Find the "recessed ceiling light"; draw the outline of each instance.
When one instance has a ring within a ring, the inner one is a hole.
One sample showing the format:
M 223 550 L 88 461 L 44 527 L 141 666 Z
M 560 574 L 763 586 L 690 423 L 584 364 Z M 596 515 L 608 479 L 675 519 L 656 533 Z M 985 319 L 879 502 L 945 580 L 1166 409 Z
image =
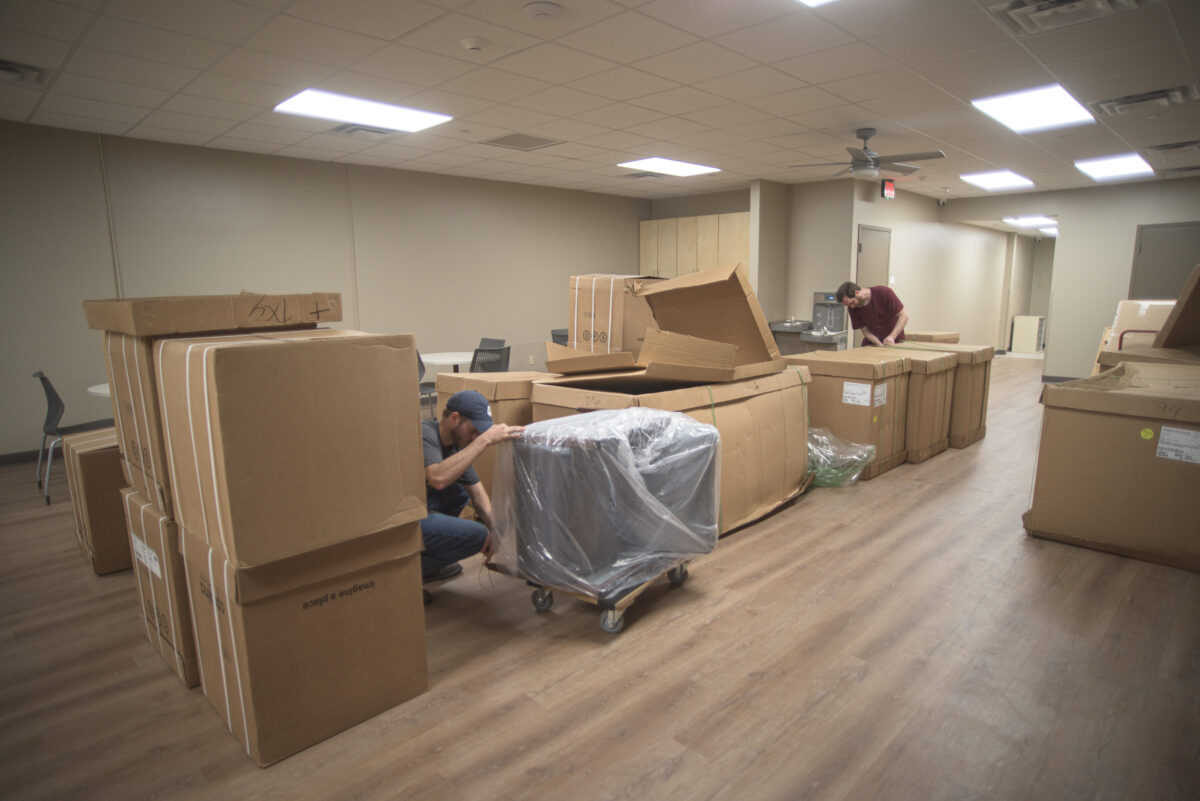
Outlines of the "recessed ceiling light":
M 656 157 L 618 164 L 618 166 L 630 169 L 641 170 L 682 177 L 686 177 L 721 171 L 717 168 Z
M 1052 226 L 1057 223 L 1054 219 L 1044 216 L 1027 216 L 1023 217 L 1009 217 L 1003 218 L 1004 222 L 1011 226 L 1023 228 L 1031 228 L 1043 226 Z
M 971 101 L 976 108 L 1017 133 L 1022 133 L 1096 122 L 1091 114 L 1058 84 Z
M 835 0 L 797 0 L 795 1 L 810 7 L 818 7 L 824 5 L 828 3 L 835 2 Z
M 960 175 L 959 179 L 988 191 L 995 191 L 1033 186 L 1033 182 L 1027 178 L 1007 170 L 982 173 Z
M 1039 228 L 1039 232 L 1049 237 L 1056 238 L 1059 236 L 1059 231 L 1057 227 L 1046 227 L 1042 228 Z
M 415 132 L 452 120 L 451 116 L 312 89 L 307 89 L 277 105 L 274 110 L 282 113 L 355 123 L 373 127 L 406 132 Z
M 1114 180 L 1121 178 L 1153 174 L 1153 170 L 1147 162 L 1134 152 L 1125 155 L 1078 161 L 1074 162 L 1075 166 L 1096 181 Z

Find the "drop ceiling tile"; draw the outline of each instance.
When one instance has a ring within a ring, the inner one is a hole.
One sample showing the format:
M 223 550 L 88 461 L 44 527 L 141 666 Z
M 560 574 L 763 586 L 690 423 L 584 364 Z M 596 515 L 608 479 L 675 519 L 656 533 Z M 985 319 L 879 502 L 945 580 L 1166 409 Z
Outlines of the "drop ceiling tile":
M 609 129 L 600 125 L 585 122 L 577 119 L 562 119 L 526 128 L 525 133 L 546 138 L 560 140 L 566 142 L 576 141 L 607 132 Z M 543 153 L 548 152 L 548 148 L 541 148 L 536 152 Z
M 1152 70 L 1156 68 L 1171 67 L 1181 64 L 1187 65 L 1187 53 L 1176 40 L 1161 40 L 1118 50 L 1108 51 L 1068 60 L 1055 62 L 1050 70 L 1064 84 L 1083 82 Z
M 625 151 L 639 145 L 654 144 L 655 140 L 651 138 L 635 134 L 627 130 L 610 132 L 582 140 L 580 143 L 606 149 Z
M 154 108 L 171 97 L 171 93 L 166 91 L 114 82 L 102 79 L 64 73 L 55 81 L 53 91 L 58 94 L 144 108 Z
M 507 102 L 549 88 L 552 84 L 548 82 L 485 67 L 481 67 L 439 85 L 440 89 L 498 102 Z
M 412 97 L 424 90 L 416 84 L 404 83 L 375 75 L 343 70 L 313 84 L 313 87 L 326 91 L 400 105 L 409 105 Z
M 220 149 L 239 152 L 257 153 L 265 155 L 274 154 L 279 150 L 281 146 L 265 142 L 241 139 L 234 137 L 218 137 L 210 140 L 205 146 Z
M 239 48 L 231 52 L 212 66 L 211 72 L 298 88 L 299 89 L 312 86 L 336 72 L 336 68 L 326 65 L 298 60 L 243 48 Z
M 386 168 L 391 166 L 394 162 L 393 160 L 367 155 L 360 151 L 359 152 L 347 154 L 337 158 L 335 161 L 339 163 L 353 164 L 362 166 Z
M 273 152 L 278 156 L 311 160 L 324 161 L 331 161 L 341 155 L 341 151 L 335 151 L 317 148 L 307 147 L 300 145 L 296 145 L 279 149 Z
M 261 113 L 245 122 L 284 128 L 297 131 L 312 133 L 327 130 L 331 125 L 331 121 L 277 112 L 272 110 Z
M 209 67 L 229 51 L 229 46 L 221 42 L 172 32 L 106 16 L 100 16 L 81 41 L 85 44 L 96 48 L 180 66 L 203 69 Z
M 884 53 L 906 64 L 913 64 L 1011 42 L 1011 37 L 984 11 L 977 9 L 970 12 L 902 29 L 870 39 L 869 43 Z
M 630 127 L 628 131 L 633 134 L 660 140 L 670 140 L 683 136 L 700 132 L 708 129 L 707 126 L 677 117 L 667 117 L 659 120 Z
M 626 103 L 615 103 L 575 115 L 575 119 L 606 127 L 619 129 L 660 119 L 667 115 L 660 112 Z
M 1064 159 L 1072 160 L 1105 156 L 1129 152 L 1130 148 L 1115 134 L 1099 126 L 1092 125 L 1026 135 L 1026 139 L 1049 153 Z
M 274 126 L 263 125 L 258 123 L 242 123 L 231 128 L 226 132 L 227 136 L 241 139 L 269 143 L 279 146 L 295 144 L 308 136 L 306 132 Z
M 386 143 L 371 146 L 360 152 L 393 161 L 416 159 L 429 151 L 423 149 L 412 147 L 404 144 Z
M 1013 72 L 981 77 L 968 81 L 943 82 L 941 85 L 944 90 L 959 99 L 967 102 L 978 99 L 1049 85 L 1055 83 L 1053 76 L 1038 66 Z
M 507 105 L 498 105 L 466 116 L 466 120 L 493 126 L 511 131 L 521 131 L 530 126 L 547 123 L 557 118 L 552 115 L 545 114 L 538 111 Z
M 297 144 L 298 146 L 315 148 L 343 153 L 360 152 L 376 143 L 367 139 L 361 139 L 354 136 L 327 133 L 311 135 Z
M 772 119 L 773 115 L 740 103 L 731 103 L 712 108 L 700 110 L 693 112 L 680 114 L 683 118 L 717 129 L 726 128 L 738 125 Z
M 727 129 L 730 132 L 744 137 L 748 139 L 762 139 L 807 131 L 808 130 L 785 119 L 773 119 L 733 126 Z
M 160 128 L 149 126 L 137 126 L 124 134 L 125 137 L 192 146 L 203 146 L 211 143 L 212 137 L 206 134 Z
M 907 115 L 919 114 L 934 110 L 961 107 L 962 101 L 939 89 L 931 89 L 890 97 L 873 99 L 859 104 L 864 107 L 886 116 L 901 120 Z
M 734 2 L 683 0 L 654 0 L 638 7 L 640 11 L 676 27 L 702 37 L 708 38 L 740 29 L 761 22 L 795 13 L 798 9 L 794 0 L 740 0 Z
M 410 0 L 395 2 L 391 0 L 296 0 L 287 7 L 288 15 L 312 22 L 380 39 L 395 40 L 446 13 L 446 9 L 432 4 Z
M 578 142 L 567 141 L 563 144 L 547 146 L 546 152 L 559 157 L 579 161 L 608 163 L 612 161 L 610 150 L 582 144 Z
M 561 86 L 555 86 L 518 99 L 511 104 L 523 108 L 529 108 L 559 117 L 568 117 L 609 104 L 607 99 Z
M 730 34 L 717 37 L 716 42 L 760 62 L 771 63 L 790 59 L 819 50 L 823 50 L 850 43 L 853 38 L 811 12 L 802 10 L 788 16 L 751 26 Z
M 930 88 L 929 80 L 903 67 L 896 67 L 891 69 L 833 81 L 821 84 L 822 88 L 852 103 L 895 94 L 920 91 Z
M 806 83 L 771 67 L 759 66 L 748 69 L 725 74 L 716 78 L 695 83 L 695 88 L 732 100 L 742 101 L 803 87 Z
M 97 119 L 85 116 L 78 116 L 45 110 L 39 110 L 28 120 L 32 124 L 72 130 L 76 130 L 122 136 L 128 129 L 130 124 L 117 121 Z
M 271 12 L 226 0 L 188 0 L 184 2 L 162 2 L 158 0 L 110 0 L 105 9 L 105 14 L 153 27 L 230 44 L 240 43 L 270 20 Z
M 34 0 L 6 0 L 0 10 L 0 25 L 13 30 L 65 41 L 74 41 L 85 31 L 91 15 L 85 10 L 59 3 Z
M 394 44 L 385 46 L 353 65 L 355 70 L 403 82 L 432 87 L 475 69 L 473 64 L 459 59 L 447 57 L 414 48 Z
M 496 104 L 490 101 L 449 92 L 434 89 L 419 92 L 405 99 L 404 106 L 459 117 L 479 112 Z
M 936 82 L 945 83 L 951 75 L 956 82 L 963 82 L 1021 70 L 1038 69 L 1039 65 L 1015 42 L 1008 42 L 1003 44 L 982 48 L 968 52 L 916 63 L 911 66 L 913 70 Z
M 679 86 L 674 82 L 632 67 L 622 66 L 614 69 L 604 71 L 569 82 L 570 87 L 615 100 L 628 100 Z
M 0 27 L 0 51 L 5 59 L 48 69 L 56 69 L 63 63 L 71 49 L 71 44 L 61 40 L 28 33 L 9 28 Z
M 41 90 L 26 87 L 14 84 L 0 84 L 0 104 L 21 109 L 31 109 L 36 106 L 42 95 Z
M 680 137 L 676 140 L 682 145 L 690 147 L 710 149 L 716 149 L 720 147 L 734 145 L 744 141 L 743 137 L 725 130 L 710 130 Z
M 557 41 L 566 46 L 620 63 L 628 63 L 644 59 L 678 48 L 696 41 L 695 37 L 635 11 L 623 11 L 579 30 L 560 37 Z
M 486 63 L 540 43 L 539 39 L 479 19 L 453 13 L 446 14 L 400 38 L 399 43 L 446 55 L 451 55 L 478 63 Z M 487 40 L 480 52 L 468 52 L 460 42 L 465 38 L 476 38 Z
M 720 97 L 688 87 L 679 87 L 632 100 L 631 104 L 667 114 L 679 114 L 724 105 L 726 101 Z
M 346 68 L 358 63 L 385 46 L 385 42 L 380 39 L 337 29 L 286 16 L 280 16 L 271 20 L 243 44 L 247 48 L 285 57 Z
M 541 80 L 550 80 L 560 83 L 568 83 L 593 74 L 598 73 L 616 66 L 613 62 L 592 56 L 556 44 L 548 43 L 533 47 L 515 54 L 499 59 L 491 64 L 496 68 Z
M 785 149 L 766 141 L 744 141 L 737 143 L 719 146 L 714 149 L 723 154 L 735 157 L 746 158 L 765 158 L 787 152 Z
M 1188 85 L 1195 82 L 1194 76 L 1188 65 L 1182 64 L 1173 67 L 1167 66 L 1149 71 L 1130 73 L 1125 75 L 1102 78 L 1093 81 L 1075 82 L 1067 87 L 1073 97 L 1085 105 L 1096 102 L 1105 101 L 1128 96 Z
M 272 108 L 295 93 L 295 88 L 208 72 L 201 74 L 187 85 L 186 90 L 188 94 Z
M 44 96 L 39 109 L 46 112 L 113 122 L 125 123 L 126 127 L 141 122 L 148 112 L 146 108 L 75 97 L 71 97 L 51 92 Z
M 246 121 L 259 114 L 263 109 L 259 106 L 196 96 L 180 93 L 161 105 L 161 110 L 231 121 Z
M 816 87 L 806 87 L 798 89 L 754 99 L 748 100 L 747 104 L 778 116 L 790 116 L 806 112 L 845 104 L 845 100 L 823 89 Z
M 790 116 L 786 119 L 804 127 L 818 130 L 836 127 L 848 129 L 873 125 L 877 122 L 878 115 L 860 106 L 853 104 L 846 104 Z
M 718 77 L 730 72 L 740 71 L 755 66 L 755 62 L 729 49 L 707 42 L 698 42 L 664 54 L 636 62 L 635 67 L 671 80 L 686 84 Z
M 821 83 L 879 71 L 896 67 L 895 60 L 863 42 L 855 42 L 850 44 L 781 61 L 775 63 L 775 68 L 810 83 Z
M 819 161 L 848 161 L 850 156 L 842 149 L 854 140 L 849 136 L 835 136 L 825 132 L 809 131 L 803 133 L 793 134 L 767 139 L 765 143 L 781 149 L 812 152 L 821 158 L 813 159 Z M 857 145 L 861 146 L 860 140 Z
M 1172 28 L 1167 3 L 1159 3 L 1135 12 L 1126 13 L 1084 24 L 1073 26 L 1026 39 L 1024 43 L 1035 56 L 1050 66 L 1058 62 L 1162 40 L 1175 39 L 1176 34 Z
M 191 115 L 164 110 L 158 110 L 152 112 L 141 121 L 142 125 L 207 134 L 213 136 L 225 133 L 237 123 L 228 120 Z
M 859 38 L 869 38 L 902 29 L 962 13 L 965 3 L 961 0 L 891 0 L 885 3 L 865 2 L 840 2 L 821 7 L 818 14 Z M 995 0 L 987 0 L 988 5 Z
M 553 20 L 535 20 L 525 16 L 520 9 L 526 4 L 521 0 L 509 0 L 503 3 L 492 0 L 476 0 L 458 8 L 461 13 L 497 24 L 543 40 L 555 39 L 608 17 L 620 13 L 624 10 L 623 6 L 608 0 L 588 0 L 584 2 L 559 3 L 564 6 L 564 14 Z
M 70 72 L 127 84 L 173 91 L 179 90 L 200 73 L 193 69 L 144 60 L 139 58 L 81 46 L 72 55 L 66 66 Z

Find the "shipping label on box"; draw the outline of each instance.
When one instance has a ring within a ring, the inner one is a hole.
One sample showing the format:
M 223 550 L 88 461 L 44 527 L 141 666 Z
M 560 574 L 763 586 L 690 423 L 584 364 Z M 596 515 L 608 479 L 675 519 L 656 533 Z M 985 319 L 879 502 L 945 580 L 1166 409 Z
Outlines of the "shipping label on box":
M 125 529 L 125 517 L 120 492 L 125 485 L 116 433 L 114 427 L 64 437 L 62 448 L 76 525 L 77 541 L 96 574 L 105 574 L 129 568 L 132 564 Z

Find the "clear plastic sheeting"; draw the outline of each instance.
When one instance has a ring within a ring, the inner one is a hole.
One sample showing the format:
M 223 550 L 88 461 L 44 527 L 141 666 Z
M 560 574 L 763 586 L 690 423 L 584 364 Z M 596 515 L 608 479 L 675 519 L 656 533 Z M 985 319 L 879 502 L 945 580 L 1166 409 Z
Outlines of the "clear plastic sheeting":
M 810 467 L 815 474 L 814 487 L 837 487 L 846 486 L 854 482 L 875 455 L 875 445 L 849 443 L 835 436 L 829 429 L 821 427 L 810 427 L 808 447 Z
M 493 562 L 498 569 L 547 588 L 567 591 L 603 602 L 613 600 L 683 562 L 714 550 L 718 536 L 719 471 L 719 435 L 717 429 L 682 414 L 643 407 L 581 414 L 530 424 L 519 438 L 498 445 L 493 488 L 497 546 Z

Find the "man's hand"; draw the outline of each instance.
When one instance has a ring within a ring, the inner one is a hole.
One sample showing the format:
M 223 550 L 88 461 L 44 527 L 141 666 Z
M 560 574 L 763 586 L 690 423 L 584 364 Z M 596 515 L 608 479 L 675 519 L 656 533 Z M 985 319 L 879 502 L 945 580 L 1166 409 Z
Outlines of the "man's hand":
M 524 430 L 524 426 L 516 426 L 500 423 L 495 423 L 490 427 L 486 431 L 479 435 L 479 439 L 482 439 L 489 446 L 503 441 L 517 438 Z
M 882 344 L 886 346 L 895 345 L 895 336 L 889 336 L 884 339 Z
M 487 537 L 481 549 L 481 554 L 483 555 L 485 563 L 490 563 L 491 559 L 495 552 L 495 534 L 489 529 Z

